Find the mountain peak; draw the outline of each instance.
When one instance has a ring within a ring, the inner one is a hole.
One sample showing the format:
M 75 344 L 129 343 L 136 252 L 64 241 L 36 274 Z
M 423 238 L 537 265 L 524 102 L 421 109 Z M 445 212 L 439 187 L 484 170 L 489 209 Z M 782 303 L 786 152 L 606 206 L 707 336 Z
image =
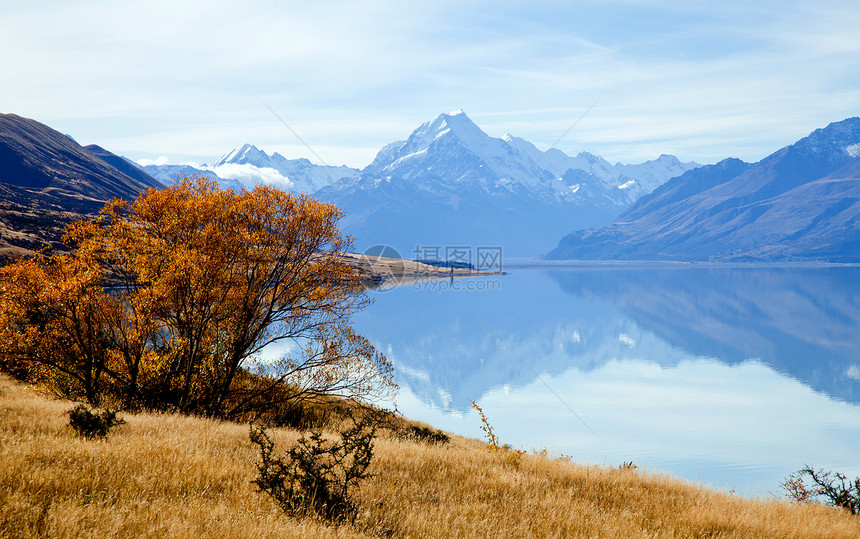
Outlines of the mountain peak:
M 126 167 L 120 158 L 99 147 L 92 146 L 92 151 L 79 145 L 69 137 L 37 121 L 12 114 L 0 114 L 0 183 L 27 189 L 43 189 L 49 187 L 61 192 L 66 202 L 77 204 L 82 200 L 102 201 L 118 197 L 132 200 L 148 188 L 161 186 L 153 178 Z M 123 170 L 117 168 L 111 161 L 118 163 Z
M 234 149 L 220 158 L 208 166 L 218 166 L 230 163 L 237 163 L 237 164 L 253 162 L 269 162 L 272 157 L 264 151 L 251 144 L 246 143 L 239 147 Z
M 837 122 L 831 123 L 825 127 L 817 129 L 790 147 L 799 149 L 804 148 L 816 152 L 827 151 L 844 152 L 853 158 L 854 157 L 851 147 L 860 143 L 860 117 L 853 117 Z
M 448 136 L 453 136 L 466 146 L 472 149 L 485 145 L 490 137 L 485 133 L 468 117 L 466 113 L 461 110 L 450 113 L 442 113 L 430 121 L 426 122 L 413 131 L 409 138 L 404 144 L 404 148 L 409 147 L 413 152 L 421 149 L 425 149 L 438 139 Z
M 600 157 L 590 153 L 586 151 L 580 151 L 575 157 L 586 160 L 590 163 L 594 163 L 598 161 Z
M 482 130 L 474 123 L 462 109 L 459 110 L 447 113 L 443 113 L 438 116 L 431 122 L 431 126 L 437 126 L 442 129 L 449 128 L 453 130 L 457 135 L 463 132 L 472 132 L 477 131 L 486 136 Z
M 655 161 L 659 163 L 667 164 L 672 165 L 680 165 L 681 163 L 679 159 L 674 155 L 665 154 L 661 154 Z

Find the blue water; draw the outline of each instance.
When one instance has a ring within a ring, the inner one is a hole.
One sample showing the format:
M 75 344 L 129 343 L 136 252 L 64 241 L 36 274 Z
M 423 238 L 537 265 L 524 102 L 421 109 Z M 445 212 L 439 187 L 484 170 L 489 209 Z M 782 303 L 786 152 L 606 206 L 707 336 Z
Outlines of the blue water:
M 395 404 L 404 415 L 459 434 L 481 438 L 480 421 L 469 402 L 478 401 L 502 442 L 529 450 L 545 449 L 552 455 L 568 455 L 578 462 L 614 465 L 632 460 L 640 469 L 671 474 L 749 496 L 783 495 L 778 485 L 788 474 L 808 464 L 860 476 L 860 268 L 788 268 L 644 267 L 623 266 L 567 269 L 510 269 L 508 275 L 466 279 L 414 282 L 371 294 L 376 302 L 356 317 L 356 327 L 394 362 L 400 388 Z

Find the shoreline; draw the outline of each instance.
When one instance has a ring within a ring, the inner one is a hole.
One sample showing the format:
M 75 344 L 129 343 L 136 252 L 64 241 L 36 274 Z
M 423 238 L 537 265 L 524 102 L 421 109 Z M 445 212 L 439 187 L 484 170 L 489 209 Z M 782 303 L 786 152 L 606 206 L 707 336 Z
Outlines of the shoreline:
M 608 269 L 629 268 L 681 269 L 694 268 L 706 268 L 745 269 L 766 268 L 775 269 L 784 268 L 788 269 L 860 267 L 860 262 L 797 261 L 751 261 L 747 262 L 731 261 L 690 261 L 618 260 L 553 260 L 531 259 L 511 259 L 504 262 L 504 267 L 510 269 L 595 269 L 604 268 Z
M 344 253 L 345 262 L 360 271 L 362 283 L 373 285 L 380 285 L 396 279 L 398 284 L 408 279 L 431 278 L 436 278 L 440 279 L 458 277 L 472 277 L 498 275 L 504 274 L 504 272 L 493 272 L 462 268 L 445 268 L 411 260 L 384 257 L 370 256 L 354 253 Z

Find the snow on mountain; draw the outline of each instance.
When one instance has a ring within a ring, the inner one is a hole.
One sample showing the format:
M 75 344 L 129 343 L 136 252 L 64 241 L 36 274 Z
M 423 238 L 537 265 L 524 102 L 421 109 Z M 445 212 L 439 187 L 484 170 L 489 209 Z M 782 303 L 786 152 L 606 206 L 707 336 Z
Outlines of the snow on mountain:
M 525 185 L 534 186 L 544 183 L 548 186 L 552 178 L 545 170 L 534 166 L 530 159 L 523 156 L 503 140 L 487 136 L 462 110 L 452 113 L 442 114 L 416 128 L 408 139 L 390 144 L 383 148 L 371 164 L 361 172 L 362 178 L 389 181 L 393 178 L 408 179 L 421 175 L 426 181 L 431 175 L 451 185 L 470 181 L 479 183 L 490 189 L 518 182 Z
M 557 149 L 552 148 L 543 153 L 531 143 L 521 138 L 507 134 L 502 138 L 509 144 L 527 155 L 539 166 L 550 172 L 557 177 L 563 176 L 566 171 L 570 169 L 582 170 L 611 185 L 611 180 L 619 176 L 612 165 L 604 159 L 586 152 L 581 152 L 576 157 L 572 157 Z
M 640 200 L 609 226 L 595 230 L 578 230 L 565 236 L 547 257 L 560 259 L 715 260 L 770 261 L 784 260 L 860 262 L 860 159 L 850 149 L 860 144 L 860 118 L 851 118 L 829 125 L 751 165 L 735 159 L 730 159 L 691 171 L 671 180 Z
M 189 177 L 195 175 L 202 176 L 215 181 L 223 188 L 228 189 L 240 189 L 244 185 L 235 180 L 230 180 L 220 177 L 211 171 L 207 170 L 195 165 L 187 164 L 180 165 L 162 164 L 143 164 L 139 162 L 130 161 L 135 165 L 165 185 L 170 185 L 174 183 L 179 176 Z
M 668 179 L 679 176 L 685 172 L 702 166 L 695 162 L 682 163 L 673 155 L 662 154 L 657 159 L 637 164 L 624 164 L 618 163 L 613 167 L 619 173 L 618 180 L 633 180 L 647 193 L 653 192 L 656 188 L 665 183 Z
M 535 256 L 552 248 L 555 239 L 572 229 L 607 225 L 631 203 L 674 175 L 697 165 L 666 156 L 638 165 L 613 165 L 602 158 L 583 151 L 573 158 L 554 148 L 543 152 L 527 141 L 507 134 L 504 138 L 490 137 L 461 110 L 440 115 L 416 128 L 407 139 L 388 144 L 379 151 L 372 163 L 362 170 L 316 165 L 305 159 L 290 160 L 277 153 L 270 154 L 248 143 L 204 166 L 151 165 L 142 168 L 162 181 L 171 182 L 175 173 L 202 173 L 215 177 L 222 186 L 232 188 L 269 184 L 294 192 L 304 192 L 340 206 L 346 212 L 340 226 L 359 241 L 359 248 L 376 244 L 394 245 L 406 257 L 418 245 L 480 245 L 505 246 L 507 256 Z
M 260 167 L 276 168 L 272 166 L 273 156 L 269 156 L 266 152 L 260 150 L 253 145 L 249 144 L 245 144 L 240 147 L 232 150 L 218 159 L 214 162 L 208 165 L 215 167 L 229 163 L 250 163 Z
M 304 158 L 290 160 L 277 153 L 269 154 L 250 144 L 246 144 L 229 152 L 210 164 L 201 165 L 137 164 L 142 169 L 165 184 L 173 183 L 178 173 L 185 176 L 196 174 L 216 180 L 222 187 L 232 189 L 246 188 L 251 189 L 257 184 L 272 185 L 290 192 L 312 193 L 323 187 L 333 184 L 342 178 L 353 178 L 358 175 L 359 170 L 344 166 L 324 166 L 316 165 Z
M 623 195 L 617 194 L 619 199 L 627 203 L 632 203 L 641 196 L 651 192 L 669 179 L 680 175 L 689 170 L 699 167 L 698 163 L 692 162 L 682 163 L 674 156 L 664 154 L 656 159 L 638 164 L 611 164 L 603 158 L 586 152 L 581 152 L 574 157 L 569 156 L 554 147 L 542 153 L 531 143 L 523 139 L 506 134 L 504 140 L 534 161 L 537 165 L 558 177 L 563 177 L 568 170 L 573 169 L 584 171 L 604 183 L 608 190 L 617 189 L 624 191 Z
M 229 152 L 214 162 L 203 167 L 220 177 L 229 180 L 234 180 L 249 188 L 259 183 L 273 185 L 292 192 L 312 193 L 323 187 L 333 184 L 342 178 L 353 178 L 359 174 L 359 170 L 344 166 L 330 166 L 316 165 L 304 158 L 290 160 L 277 153 L 269 154 L 250 144 L 244 145 Z
M 354 181 L 346 181 L 321 189 L 315 195 L 340 206 L 347 212 L 342 223 L 345 231 L 360 241 L 359 247 L 382 243 L 392 245 L 407 256 L 419 245 L 477 245 L 504 246 L 506 256 L 534 256 L 552 247 L 550 238 L 554 231 L 607 224 L 644 191 L 634 178 L 624 176 L 602 158 L 585 153 L 572 158 L 557 150 L 542 152 L 529 142 L 513 136 L 495 138 L 486 134 L 462 111 L 440 115 L 416 128 L 408 138 L 385 146 Z M 660 166 L 643 167 L 654 175 L 659 174 Z M 649 186 L 654 181 L 649 177 L 644 183 Z

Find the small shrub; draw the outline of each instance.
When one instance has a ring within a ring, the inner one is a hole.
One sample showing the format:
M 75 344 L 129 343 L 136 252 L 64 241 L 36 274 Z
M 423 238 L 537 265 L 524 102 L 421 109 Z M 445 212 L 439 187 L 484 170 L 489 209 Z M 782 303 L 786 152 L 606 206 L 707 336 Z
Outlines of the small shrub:
M 484 431 L 488 441 L 494 451 L 501 449 L 498 438 L 495 434 L 493 429 L 488 419 L 478 404 L 474 400 L 470 402 L 472 406 L 478 413 L 482 423 L 480 428 Z
M 435 430 L 425 427 L 410 425 L 400 431 L 401 437 L 406 439 L 433 444 L 447 444 L 450 440 L 449 436 L 440 430 Z
M 251 441 L 259 446 L 261 459 L 257 466 L 258 476 L 253 482 L 259 490 L 272 496 L 287 514 L 298 517 L 313 514 L 331 522 L 354 521 L 357 509 L 350 498 L 350 492 L 358 487 L 360 481 L 370 476 L 367 470 L 373 456 L 373 438 L 380 423 L 379 414 L 368 412 L 357 422 L 350 411 L 349 416 L 354 425 L 339 433 L 340 442 L 326 440 L 319 431 L 312 430 L 309 435 L 302 435 L 297 445 L 285 453 L 283 459 L 274 455 L 274 445 L 263 427 L 251 427 L 250 435 Z
M 562 453 L 551 453 L 548 448 L 541 448 L 541 449 L 531 451 L 536 455 L 543 458 L 564 462 L 570 462 L 574 458 L 570 455 Z
M 518 468 L 521 463 L 523 455 L 527 452 L 525 450 L 521 450 L 509 448 L 505 448 L 507 449 L 502 460 L 503 464 L 514 468 Z
M 328 426 L 334 421 L 338 421 L 341 410 L 333 410 L 333 405 L 310 405 L 303 403 L 285 409 L 277 418 L 276 425 L 304 431 L 307 430 L 322 429 Z
M 504 452 L 502 459 L 502 463 L 515 468 L 519 467 L 523 456 L 526 452 L 523 450 L 514 450 L 510 444 L 499 445 L 499 439 L 495 434 L 492 426 L 483 411 L 475 401 L 471 401 L 472 406 L 478 413 L 482 423 L 480 428 L 484 431 L 490 446 L 490 452 Z
M 75 430 L 78 435 L 88 438 L 105 438 L 112 427 L 126 423 L 123 419 L 117 417 L 117 412 L 109 409 L 105 410 L 100 414 L 94 413 L 84 404 L 80 404 L 66 413 L 70 416 L 69 425 Z
M 811 466 L 808 466 L 789 476 L 780 486 L 787 492 L 787 498 L 801 502 L 815 502 L 823 500 L 826 504 L 836 507 L 840 507 L 848 510 L 853 514 L 860 514 L 860 478 L 855 478 L 852 482 L 843 474 L 820 469 L 816 471 Z M 805 478 L 809 478 L 813 484 L 806 485 Z

